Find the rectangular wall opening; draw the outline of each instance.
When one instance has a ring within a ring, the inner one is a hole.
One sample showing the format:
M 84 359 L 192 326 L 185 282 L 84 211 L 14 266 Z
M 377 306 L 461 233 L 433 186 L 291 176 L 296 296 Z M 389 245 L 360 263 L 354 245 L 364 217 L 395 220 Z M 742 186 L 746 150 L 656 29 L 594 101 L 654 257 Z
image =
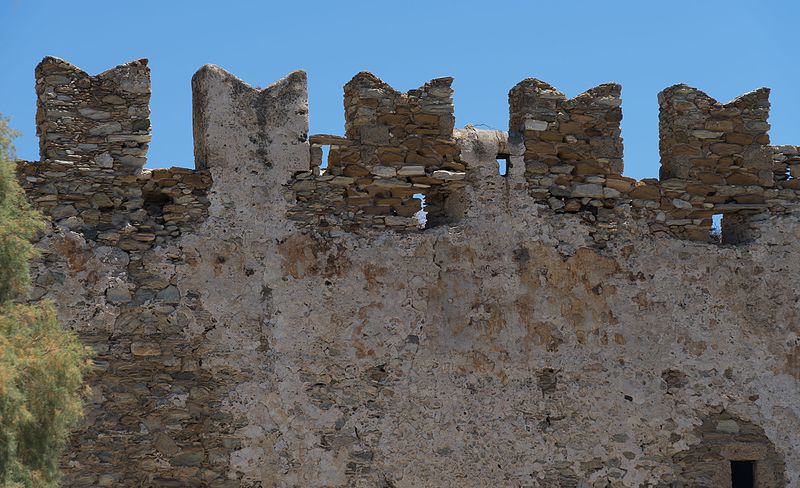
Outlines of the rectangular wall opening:
M 329 145 L 326 145 L 322 146 L 322 159 L 320 165 L 321 174 L 322 173 L 324 173 L 328 166 L 328 159 L 330 151 L 330 147 Z
M 328 162 L 330 151 L 330 145 L 324 144 L 312 143 L 309 148 L 310 150 L 310 168 L 316 176 L 325 174 L 328 167 Z
M 723 243 L 722 232 L 722 228 L 723 214 L 720 213 L 712 215 L 712 222 L 710 232 L 710 240 L 715 243 Z
M 421 204 L 421 209 L 414 215 L 418 222 L 418 228 L 423 229 L 427 226 L 427 215 L 428 213 L 425 209 L 425 195 L 421 193 L 413 194 L 413 198 L 420 200 Z
M 731 467 L 731 484 L 732 488 L 755 488 L 755 461 L 730 461 Z
M 495 157 L 498 164 L 498 171 L 501 176 L 507 176 L 510 165 L 510 155 L 504 154 L 499 154 Z

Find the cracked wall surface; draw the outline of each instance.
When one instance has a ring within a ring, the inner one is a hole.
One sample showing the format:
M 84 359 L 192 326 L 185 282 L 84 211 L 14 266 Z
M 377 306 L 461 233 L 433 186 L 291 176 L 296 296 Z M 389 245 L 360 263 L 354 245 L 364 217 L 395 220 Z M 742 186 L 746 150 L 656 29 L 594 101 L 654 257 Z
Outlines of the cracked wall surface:
M 547 186 L 599 185 L 602 196 L 537 195 L 544 174 L 531 179 L 532 153 L 523 134 L 457 128 L 446 141 L 459 149 L 459 219 L 425 229 L 392 230 L 372 219 L 362 228 L 306 225 L 290 217 L 297 204 L 297 175 L 321 177 L 309 139 L 305 73 L 297 72 L 259 91 L 219 68 L 206 65 L 192 78 L 197 169 L 126 171 L 124 176 L 92 159 L 57 160 L 44 150 L 40 163 L 20 162 L 20 177 L 32 201 L 53 220 L 39 244 L 43 256 L 33 264 L 33 299 L 53 299 L 63 321 L 97 351 L 87 415 L 64 458 L 65 486 L 358 487 L 475 486 L 574 487 L 722 487 L 734 458 L 757 461 L 759 487 L 800 487 L 800 331 L 798 319 L 800 215 L 785 187 L 754 219 L 747 215 L 748 238 L 734 246 L 655 228 L 657 213 L 631 201 L 672 202 L 664 181 L 631 183 L 639 197 L 602 194 L 622 164 L 603 165 L 604 182 L 585 174 Z M 785 146 L 770 153 L 774 166 L 800 164 L 795 148 Z M 497 174 L 497 155 L 509 156 L 508 175 Z M 547 200 L 552 197 L 574 206 L 569 212 Z M 582 146 L 575 135 L 565 147 Z

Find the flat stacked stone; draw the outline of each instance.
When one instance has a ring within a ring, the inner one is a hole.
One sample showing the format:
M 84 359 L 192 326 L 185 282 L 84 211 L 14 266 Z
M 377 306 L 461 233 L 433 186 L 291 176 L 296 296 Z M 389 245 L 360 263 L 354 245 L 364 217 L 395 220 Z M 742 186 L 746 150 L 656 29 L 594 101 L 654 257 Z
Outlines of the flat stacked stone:
M 350 229 L 368 227 L 402 229 L 417 229 L 422 225 L 417 215 L 422 209 L 420 195 L 424 195 L 428 222 L 433 224 L 447 220 L 445 202 L 451 194 L 463 187 L 466 167 L 459 161 L 459 152 L 453 134 L 454 123 L 451 78 L 439 78 L 406 93 L 400 93 L 370 73 L 361 72 L 345 85 L 346 138 L 319 134 L 310 138 L 313 170 L 296 174 L 292 187 L 297 204 L 290 212 L 290 217 L 306 226 L 323 226 L 339 225 Z M 319 169 L 323 145 L 330 145 L 328 166 L 323 172 Z
M 179 235 L 181 226 L 189 225 L 204 218 L 208 204 L 206 192 L 211 182 L 208 172 L 174 168 L 167 170 L 143 171 L 150 139 L 150 72 L 145 58 L 118 66 L 93 77 L 68 62 L 47 56 L 36 68 L 37 114 L 37 132 L 40 138 L 41 161 L 34 163 L 22 162 L 18 167 L 22 185 L 37 205 L 58 225 L 104 244 L 118 246 L 128 250 L 140 250 Z
M 189 344 L 182 333 L 187 322 L 176 312 L 179 301 L 187 299 L 186 291 L 178 288 L 174 272 L 165 274 L 154 262 L 166 248 L 175 263 L 185 258 L 173 249 L 176 240 L 208 218 L 208 191 L 212 183 L 210 171 L 179 168 L 143 170 L 150 137 L 149 107 L 150 85 L 147 60 L 132 61 L 93 77 L 57 58 L 45 58 L 36 69 L 37 131 L 40 137 L 41 160 L 37 162 L 19 161 L 17 175 L 29 199 L 53 222 L 40 257 L 35 263 L 31 299 L 48 298 L 48 291 L 64 277 L 63 257 L 68 255 L 67 270 L 85 277 L 96 292 L 85 299 L 99 310 L 114 310 L 115 317 L 110 322 L 100 314 L 78 325 L 81 342 L 93 348 L 95 368 L 91 381 L 93 390 L 84 424 L 74 434 L 64 468 L 67 484 L 78 486 L 143 486 L 154 478 L 159 486 L 168 486 L 179 478 L 216 478 L 223 469 L 206 454 L 222 450 L 222 436 L 211 433 L 217 428 L 195 421 L 198 414 L 208 418 L 206 410 L 215 406 L 213 386 L 217 381 L 199 367 L 198 344 Z M 114 458 L 137 459 L 138 466 L 101 475 L 85 467 L 111 463 Z M 193 392 L 184 405 L 171 405 L 164 398 Z
M 741 96 L 726 104 L 718 102 L 700 90 L 684 84 L 678 84 L 664 90 L 658 94 L 660 131 L 659 138 L 661 161 L 660 178 L 696 179 L 705 184 L 719 185 L 723 184 L 736 185 L 758 184 L 765 187 L 774 186 L 771 170 L 771 152 L 768 147 L 769 88 L 761 88 Z
M 784 145 L 780 146 L 772 146 L 773 154 L 772 152 L 773 171 L 776 182 L 779 187 L 794 190 L 800 189 L 800 146 Z
M 723 225 L 728 227 L 729 236 L 734 229 L 745 239 L 748 218 L 768 210 L 767 198 L 779 196 L 770 190 L 777 187 L 773 172 L 772 150 L 769 146 L 768 128 L 769 90 L 762 88 L 741 96 L 726 104 L 722 104 L 696 88 L 680 84 L 664 89 L 658 96 L 660 110 L 661 198 L 662 226 L 674 235 L 699 240 L 708 239 L 712 214 L 725 213 Z
M 524 154 L 525 172 L 532 196 L 538 200 L 549 202 L 553 208 L 575 210 L 588 204 L 598 207 L 604 206 L 604 200 L 617 198 L 621 193 L 614 187 L 625 183 L 605 185 L 607 178 L 625 180 L 621 176 L 623 168 L 623 148 L 619 123 L 622 119 L 620 84 L 606 84 L 595 87 L 572 99 L 567 99 L 564 94 L 545 82 L 531 77 L 516 85 L 509 93 L 510 116 L 509 133 L 521 135 L 524 141 Z
M 37 133 L 40 138 L 40 156 L 42 160 L 55 160 L 73 163 L 75 169 L 91 167 L 114 169 L 116 173 L 136 174 L 145 164 L 148 145 L 150 138 L 149 102 L 150 96 L 150 72 L 146 58 L 121 65 L 95 76 L 91 76 L 68 62 L 52 57 L 45 57 L 36 68 L 37 119 Z
M 306 73 L 295 72 L 265 89 L 255 89 L 218 67 L 205 66 L 192 78 L 197 171 L 181 168 L 146 170 L 124 162 L 125 150 L 142 150 L 138 140 L 95 139 L 96 148 L 81 147 L 94 121 L 74 130 L 46 96 L 42 110 L 57 122 L 40 128 L 45 152 L 41 162 L 19 164 L 20 177 L 30 198 L 54 223 L 39 241 L 40 257 L 32 263 L 33 299 L 53 299 L 64 324 L 95 350 L 91 398 L 62 464 L 67 486 L 204 486 L 226 488 L 276 485 L 453 486 L 461 482 L 554 486 L 618 483 L 665 486 L 729 482 L 730 459 L 754 460 L 758 482 L 778 486 L 785 472 L 796 478 L 797 453 L 780 428 L 794 419 L 784 384 L 800 374 L 800 344 L 792 334 L 795 295 L 779 292 L 792 260 L 772 259 L 796 250 L 796 215 L 772 219 L 797 205 L 800 152 L 796 146 L 771 146 L 756 141 L 729 164 L 704 137 L 679 142 L 718 155 L 717 165 L 682 167 L 675 151 L 665 154 L 664 178 L 638 181 L 620 175 L 617 90 L 599 87 L 569 101 L 541 82 L 523 82 L 512 110 L 512 133 L 452 128 L 449 80 L 401 95 L 364 74 L 348 88 L 348 136 L 308 135 Z M 695 130 L 725 115 L 735 128 L 763 120 L 763 98 L 705 117 L 699 95 L 691 105 L 671 104 L 668 94 L 661 132 L 671 141 L 683 126 Z M 417 228 L 403 212 L 422 192 L 436 218 L 452 218 L 455 200 L 469 208 L 462 225 L 429 234 L 356 231 Z M 708 240 L 709 215 L 722 212 L 730 241 L 751 239 L 759 228 L 767 235 L 744 252 L 676 242 L 674 237 Z M 124 121 L 125 113 L 90 100 L 95 78 L 75 75 L 58 93 L 98 110 Z M 511 171 L 502 177 L 495 166 L 500 155 L 511 159 Z M 320 169 L 323 145 L 334 148 L 328 168 Z M 453 431 L 487 442 L 453 442 Z M 660 414 L 628 422 L 644 407 Z M 743 173 L 764 179 L 752 184 L 736 182 Z M 104 77 L 103 97 L 124 87 L 110 84 Z M 617 245 L 596 250 L 619 230 Z M 580 415 L 597 408 L 620 415 Z M 567 453 L 558 447 L 566 440 L 578 446 Z M 775 382 L 751 371 L 775 372 Z M 717 172 L 724 181 L 703 181 Z M 107 152 L 112 166 L 97 161 Z M 632 372 L 649 380 L 631 382 Z M 691 91 L 673 90 L 678 100 Z
M 536 79 L 526 79 L 509 92 L 510 114 L 510 138 L 521 141 L 526 180 L 532 197 L 557 212 L 583 213 L 586 219 L 607 230 L 605 238 L 610 238 L 619 222 L 620 211 L 630 206 L 640 218 L 650 221 L 650 232 L 693 240 L 714 241 L 719 237 L 711 232 L 713 214 L 724 214 L 723 231 L 733 242 L 757 238 L 754 224 L 771 214 L 783 213 L 798 201 L 796 174 L 800 174 L 798 154 L 793 146 L 769 147 L 768 129 L 769 89 L 763 88 L 744 95 L 726 104 L 721 104 L 704 93 L 686 85 L 675 85 L 659 93 L 660 126 L 661 178 L 638 180 L 622 176 L 622 146 L 619 127 L 621 117 L 619 84 L 600 85 L 570 100 L 549 84 Z

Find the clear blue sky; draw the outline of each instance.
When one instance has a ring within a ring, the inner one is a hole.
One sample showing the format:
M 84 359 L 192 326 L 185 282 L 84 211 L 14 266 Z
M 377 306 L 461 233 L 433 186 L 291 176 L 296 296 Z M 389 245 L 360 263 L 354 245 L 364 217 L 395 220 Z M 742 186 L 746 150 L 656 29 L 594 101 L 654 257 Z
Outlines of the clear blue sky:
M 138 57 L 149 57 L 154 91 L 151 102 L 153 135 L 149 156 L 149 167 L 193 166 L 190 78 L 205 63 L 218 64 L 253 85 L 265 86 L 295 69 L 304 68 L 309 75 L 311 133 L 343 133 L 342 85 L 360 70 L 369 70 L 398 89 L 409 90 L 436 76 L 454 76 L 457 127 L 468 123 L 506 130 L 508 117 L 507 91 L 524 77 L 538 77 L 572 96 L 602 82 L 615 81 L 623 84 L 623 134 L 625 146 L 625 174 L 636 178 L 653 177 L 658 174 L 657 92 L 679 81 L 695 86 L 724 102 L 760 86 L 772 87 L 771 136 L 774 144 L 800 143 L 800 39 L 797 32 L 800 4 L 797 0 L 752 0 L 510 1 L 437 0 L 268 2 L 149 0 L 126 1 L 0 0 L 0 54 L 4 72 L 0 79 L 0 112 L 12 117 L 12 125 L 24 133 L 17 141 L 17 154 L 24 159 L 39 159 L 34 123 L 35 103 L 33 68 L 45 54 L 65 59 L 93 74 Z

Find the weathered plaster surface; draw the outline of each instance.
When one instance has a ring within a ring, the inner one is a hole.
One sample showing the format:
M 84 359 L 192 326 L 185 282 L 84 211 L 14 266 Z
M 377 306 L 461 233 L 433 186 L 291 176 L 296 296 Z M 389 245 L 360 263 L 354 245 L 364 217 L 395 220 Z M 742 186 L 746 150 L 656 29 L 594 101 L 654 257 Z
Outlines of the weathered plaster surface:
M 307 116 L 304 73 L 298 72 L 259 92 L 215 67 L 205 67 L 193 78 L 198 167 L 211 172 L 208 215 L 172 240 L 132 252 L 94 242 L 62 226 L 40 241 L 46 256 L 35 267 L 38 294 L 56 301 L 61 318 L 100 350 L 94 393 L 86 424 L 65 463 L 70 486 L 374 487 L 463 486 L 679 487 L 688 477 L 675 456 L 698 447 L 702 423 L 719 415 L 758 426 L 772 445 L 750 455 L 778 457 L 785 465 L 785 485 L 777 472 L 775 486 L 800 487 L 800 326 L 798 322 L 800 214 L 793 210 L 758 221 L 759 239 L 733 247 L 652 235 L 647 223 L 623 206 L 614 238 L 595 241 L 596 227 L 576 214 L 559 214 L 529 197 L 521 148 L 512 146 L 509 176 L 498 176 L 496 157 L 506 137 L 493 131 L 456 130 L 461 159 L 467 167 L 466 214 L 459 223 L 412 232 L 366 229 L 360 233 L 302 230 L 285 216 L 293 197 L 286 184 L 294 172 L 308 169 Z M 135 295 L 143 280 L 131 275 L 131 254 L 151 280 L 162 280 L 157 295 L 114 302 L 120 288 Z

